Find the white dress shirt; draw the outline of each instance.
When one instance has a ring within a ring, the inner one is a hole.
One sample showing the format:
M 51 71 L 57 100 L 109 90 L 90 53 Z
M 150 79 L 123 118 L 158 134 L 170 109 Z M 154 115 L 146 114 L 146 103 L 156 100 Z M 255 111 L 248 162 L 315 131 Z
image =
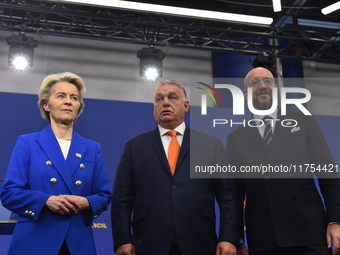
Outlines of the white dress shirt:
M 165 153 L 166 153 L 166 157 L 168 157 L 168 148 L 170 143 L 172 139 L 170 135 L 165 134 L 169 131 L 171 131 L 171 129 L 167 129 L 162 127 L 163 126 L 158 125 L 158 128 L 160 133 L 161 139 Z M 185 122 L 181 122 L 183 123 L 181 124 L 174 129 L 172 130 L 177 131 L 177 135 L 176 137 L 179 144 L 181 146 L 183 139 L 183 137 L 185 130 L 186 127 Z

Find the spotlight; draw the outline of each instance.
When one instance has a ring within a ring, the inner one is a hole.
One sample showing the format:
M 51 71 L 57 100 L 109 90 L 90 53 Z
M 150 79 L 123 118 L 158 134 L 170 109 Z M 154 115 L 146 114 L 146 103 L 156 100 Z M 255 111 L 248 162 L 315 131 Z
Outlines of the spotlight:
M 137 57 L 140 58 L 140 76 L 144 76 L 148 80 L 154 81 L 158 78 L 162 77 L 162 61 L 165 57 L 165 53 L 161 50 L 160 49 L 156 49 L 152 46 L 148 47 L 150 48 L 143 48 L 137 52 Z
M 23 71 L 33 66 L 33 57 L 34 49 L 37 45 L 37 41 L 32 38 L 34 37 L 30 37 L 26 36 L 22 33 L 18 35 L 10 35 L 12 36 L 7 38 L 7 43 L 10 45 L 9 52 L 8 64 L 16 70 Z

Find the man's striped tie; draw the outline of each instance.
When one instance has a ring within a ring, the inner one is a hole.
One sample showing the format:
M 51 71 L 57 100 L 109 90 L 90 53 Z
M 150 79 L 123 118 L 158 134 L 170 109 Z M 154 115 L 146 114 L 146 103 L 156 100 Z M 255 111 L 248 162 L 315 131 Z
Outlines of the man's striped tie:
M 263 139 L 266 145 L 268 145 L 271 141 L 273 137 L 273 134 L 271 125 L 272 119 L 271 117 L 266 115 L 262 119 L 265 125 L 265 131 L 263 135 Z

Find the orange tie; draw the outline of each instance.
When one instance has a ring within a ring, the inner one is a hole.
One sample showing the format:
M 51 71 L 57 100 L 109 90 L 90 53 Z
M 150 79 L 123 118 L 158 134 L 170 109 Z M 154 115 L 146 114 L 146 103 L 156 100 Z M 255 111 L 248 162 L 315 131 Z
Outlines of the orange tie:
M 172 175 L 174 175 L 177 161 L 180 149 L 180 146 L 178 142 L 176 137 L 177 133 L 177 131 L 168 131 L 167 134 L 172 137 L 172 139 L 169 145 L 168 152 L 168 161 L 169 165 Z

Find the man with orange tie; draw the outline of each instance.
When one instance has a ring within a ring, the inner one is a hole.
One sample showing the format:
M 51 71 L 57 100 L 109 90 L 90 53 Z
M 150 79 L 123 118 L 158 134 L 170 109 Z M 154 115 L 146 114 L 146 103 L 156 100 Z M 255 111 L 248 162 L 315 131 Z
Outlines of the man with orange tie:
M 241 221 L 238 217 L 236 196 L 232 179 L 220 179 L 190 178 L 190 167 L 194 167 L 192 161 L 198 161 L 207 165 L 226 164 L 223 145 L 219 139 L 199 131 L 191 129 L 184 123 L 184 117 L 189 108 L 185 90 L 181 83 L 175 80 L 164 80 L 158 83 L 154 96 L 154 117 L 158 125 L 155 129 L 137 136 L 126 142 L 117 170 L 114 184 L 111 214 L 114 248 L 117 255 L 230 255 L 236 255 L 236 248 L 234 244 L 238 243 L 238 228 Z M 220 214 L 219 235 L 217 238 L 215 227 L 216 223 L 215 214 L 215 197 L 219 205 Z

